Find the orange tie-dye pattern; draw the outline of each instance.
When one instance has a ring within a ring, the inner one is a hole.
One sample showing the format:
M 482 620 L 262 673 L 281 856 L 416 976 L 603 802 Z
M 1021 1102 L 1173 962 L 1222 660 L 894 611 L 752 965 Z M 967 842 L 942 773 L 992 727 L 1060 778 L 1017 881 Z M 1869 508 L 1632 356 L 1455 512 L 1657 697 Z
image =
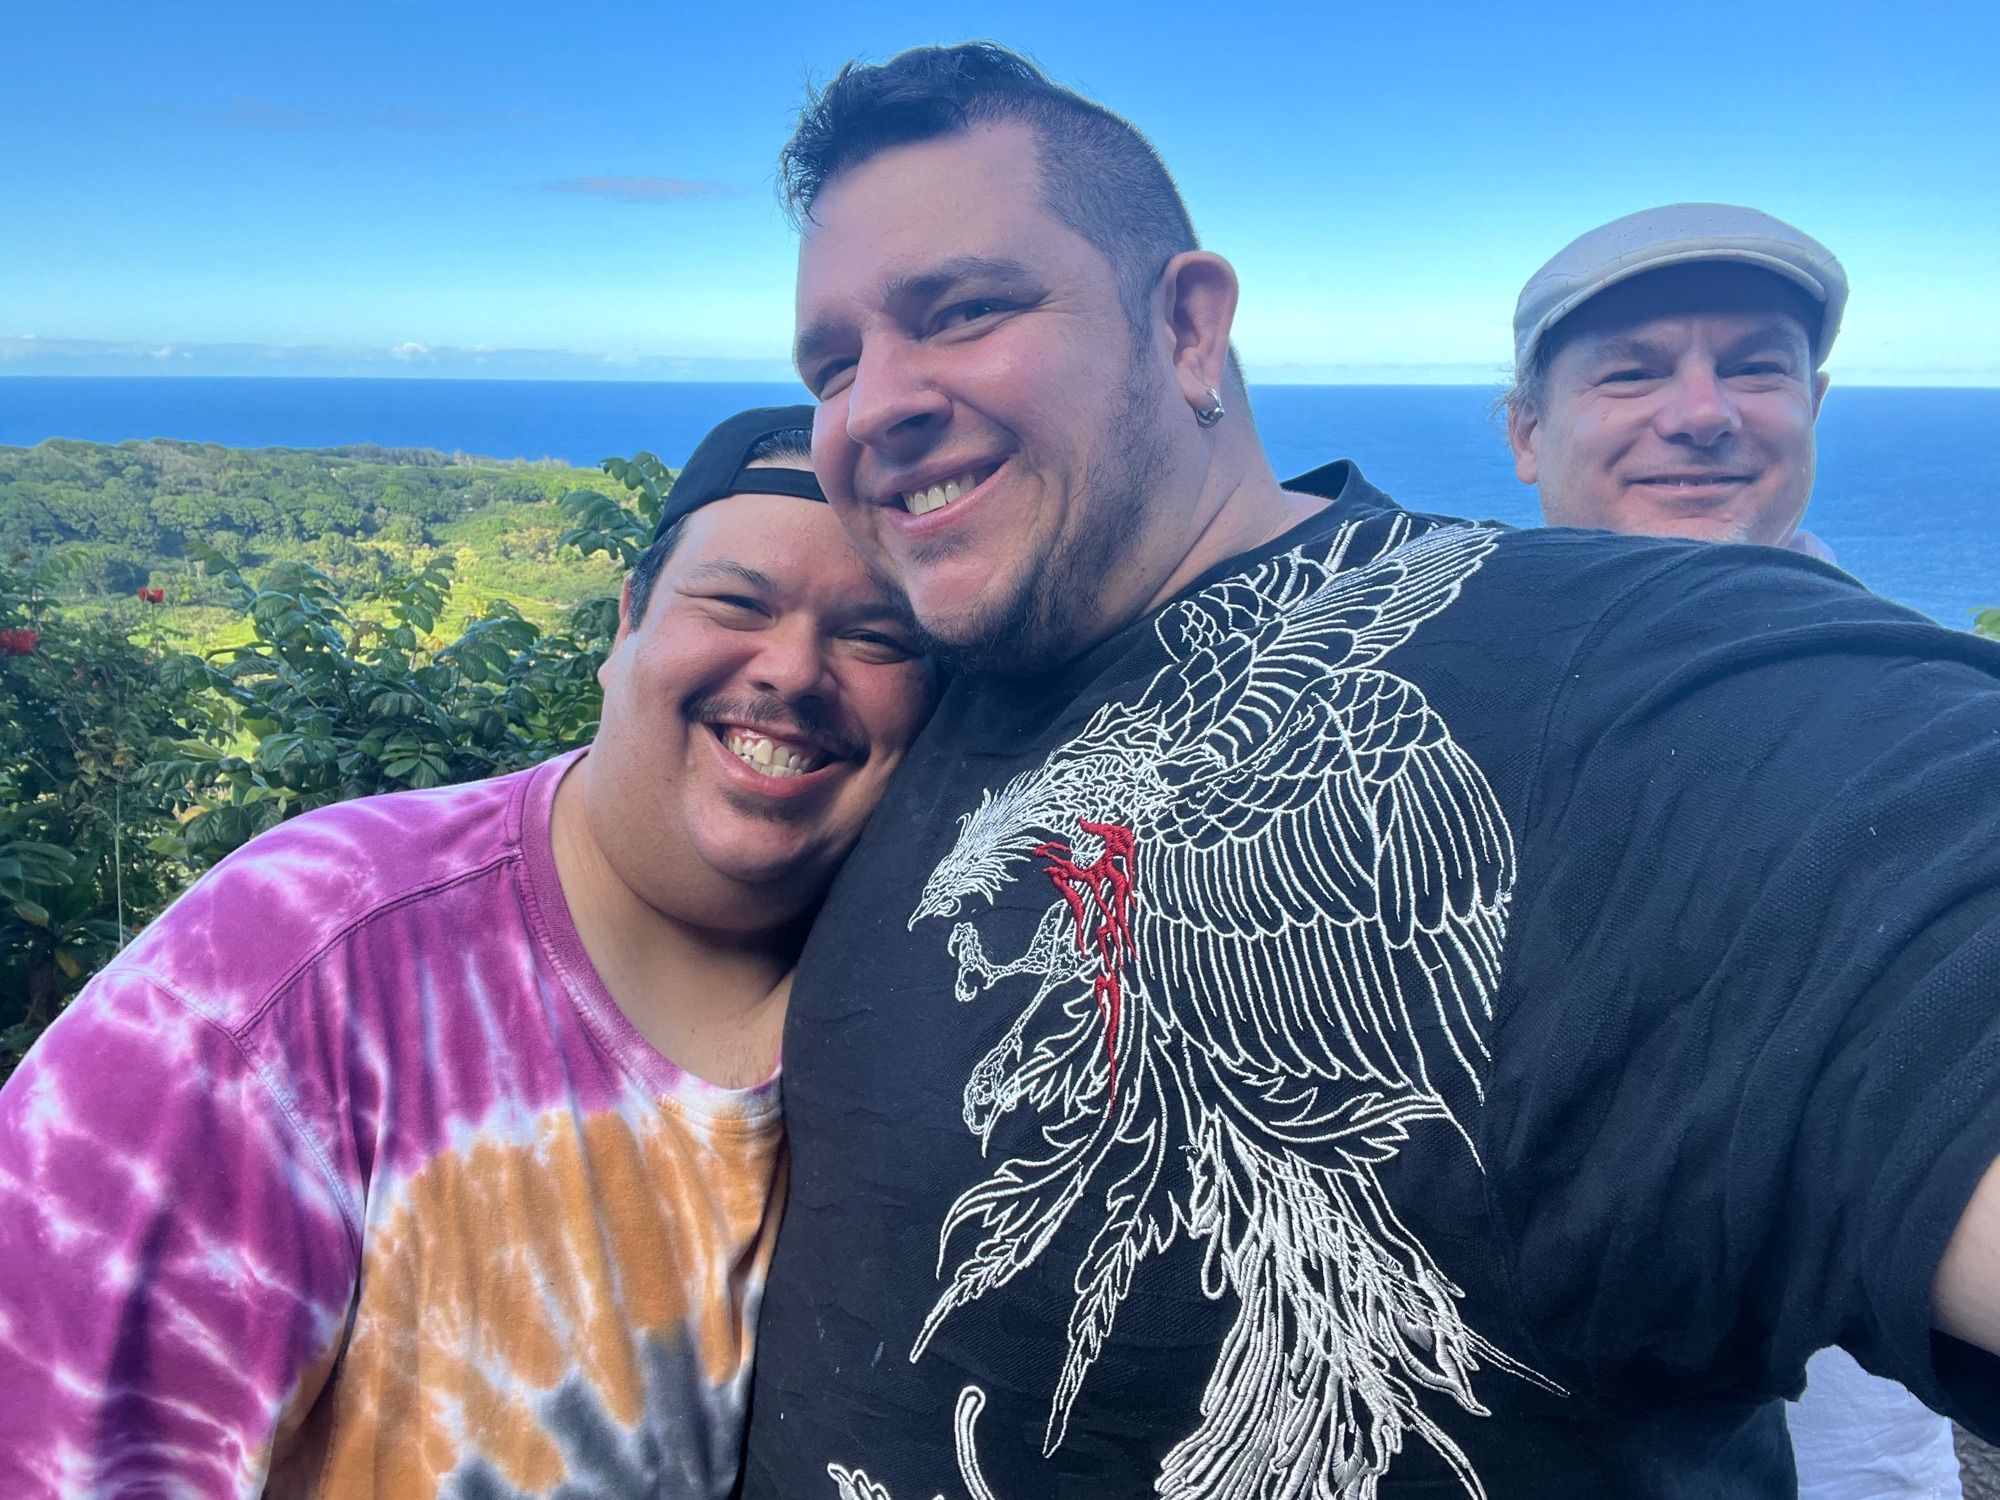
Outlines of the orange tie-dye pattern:
M 299 1434 L 303 1447 L 326 1453 L 307 1484 L 292 1463 L 270 1493 L 403 1496 L 435 1493 L 451 1473 L 478 1459 L 523 1493 L 542 1493 L 564 1480 L 569 1463 L 548 1405 L 560 1385 L 582 1383 L 606 1418 L 630 1430 L 648 1409 L 643 1348 L 649 1339 L 685 1344 L 714 1400 L 737 1403 L 751 1355 L 752 1322 L 783 1199 L 784 1147 L 776 1119 L 692 1121 L 670 1105 L 637 1118 L 622 1112 L 545 1115 L 526 1144 L 489 1138 L 436 1158 L 400 1186 L 386 1211 L 371 1211 L 352 1332 L 338 1378 Z

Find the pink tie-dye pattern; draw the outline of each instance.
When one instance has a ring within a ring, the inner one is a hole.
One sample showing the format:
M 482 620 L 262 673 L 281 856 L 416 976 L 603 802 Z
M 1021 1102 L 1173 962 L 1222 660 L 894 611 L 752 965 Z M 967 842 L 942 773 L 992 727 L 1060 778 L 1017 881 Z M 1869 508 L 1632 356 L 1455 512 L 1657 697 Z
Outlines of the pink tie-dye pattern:
M 685 1073 L 648 1046 L 602 989 L 569 920 L 548 848 L 546 818 L 568 757 L 533 771 L 469 787 L 346 803 L 285 825 L 222 865 L 141 936 L 51 1029 L 0 1095 L 0 1409 L 8 1413 L 9 1441 L 0 1447 L 0 1493 L 257 1495 L 348 1336 L 370 1233 L 404 1206 L 401 1189 L 444 1155 L 467 1156 L 480 1142 L 545 1150 L 549 1122 L 617 1113 L 642 1132 L 667 1108 L 693 1134 L 777 1128 L 775 1084 L 730 1092 Z M 765 1180 L 720 1253 L 733 1269 L 763 1237 L 754 1209 Z M 737 1323 L 753 1317 L 762 1264 L 729 1292 Z M 720 1379 L 712 1422 L 739 1416 L 740 1370 Z

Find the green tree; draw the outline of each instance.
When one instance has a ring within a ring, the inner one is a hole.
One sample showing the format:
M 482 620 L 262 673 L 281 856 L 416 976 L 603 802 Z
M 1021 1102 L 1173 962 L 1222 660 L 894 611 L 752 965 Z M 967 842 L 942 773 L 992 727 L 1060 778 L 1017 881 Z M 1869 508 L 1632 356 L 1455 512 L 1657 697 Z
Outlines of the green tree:
M 446 562 L 428 553 L 385 577 L 385 553 L 370 550 L 348 583 L 295 558 L 253 572 L 191 538 L 186 551 L 205 571 L 201 596 L 227 606 L 248 626 L 249 639 L 196 656 L 165 648 L 159 626 L 164 604 L 127 599 L 107 610 L 65 612 L 56 599 L 94 559 L 75 544 L 36 570 L 21 549 L 0 570 L 0 1074 L 4 1074 L 85 980 L 201 870 L 284 818 L 345 798 L 466 781 L 523 767 L 590 740 L 601 708 L 596 674 L 618 626 L 616 597 L 589 597 L 546 629 L 496 601 L 457 631 L 443 631 L 453 581 Z M 564 551 L 632 565 L 650 539 L 671 474 L 650 455 L 605 463 L 627 498 L 576 488 L 558 501 Z M 228 473 L 231 459 L 172 449 L 160 461 L 176 473 Z M 535 488 L 505 494 L 507 504 L 555 499 L 548 477 L 533 474 Z M 54 455 L 80 465 L 124 449 Z M 176 594 L 192 593 L 195 581 L 172 574 Z
M 587 618 L 576 627 L 545 632 L 500 601 L 448 642 L 435 634 L 452 586 L 447 566 L 437 559 L 351 602 L 329 576 L 303 563 L 278 563 L 254 583 L 226 559 L 211 553 L 206 560 L 252 625 L 253 640 L 209 653 L 196 667 L 207 732 L 187 738 L 150 768 L 150 780 L 163 800 L 184 810 L 175 832 L 159 846 L 201 869 L 289 816 L 347 798 L 468 781 L 522 767 L 585 742 L 595 730 L 599 700 L 594 674 L 607 644 Z
M 82 546 L 94 548 L 94 567 L 71 580 L 72 592 L 116 600 L 147 576 L 171 568 L 203 542 L 237 554 L 246 566 L 265 557 L 299 557 L 339 576 L 323 549 L 329 538 L 363 543 L 379 537 L 405 547 L 441 541 L 440 531 L 501 503 L 546 505 L 577 485 L 577 471 L 558 465 L 532 464 L 363 446 L 328 450 L 232 450 L 210 444 L 154 441 L 102 445 L 54 439 L 30 448 L 0 447 L 0 551 L 22 548 L 36 555 Z
M 173 814 L 153 795 L 144 767 L 159 744 L 191 734 L 192 663 L 160 648 L 155 629 L 134 642 L 131 607 L 108 619 L 67 619 L 50 604 L 56 567 L 27 570 L 19 556 L 0 568 L 0 1072 L 7 1070 L 78 986 L 182 886 L 186 869 L 153 846 L 173 830 Z
M 176 830 L 157 846 L 201 869 L 291 815 L 347 798 L 462 782 L 518 769 L 588 742 L 596 732 L 602 697 L 595 677 L 619 625 L 615 596 L 585 600 L 552 629 L 539 628 L 504 601 L 493 602 L 448 643 L 434 634 L 447 608 L 453 579 L 441 557 L 349 600 L 332 577 L 299 561 L 276 564 L 254 582 L 226 557 L 207 551 L 202 559 L 253 627 L 252 642 L 211 652 L 197 667 L 207 725 L 149 768 L 150 783 L 177 812 Z M 650 453 L 606 461 L 602 468 L 626 489 L 625 501 L 591 489 L 574 489 L 558 502 L 567 526 L 557 544 L 586 557 L 603 553 L 629 570 L 651 538 L 673 475 Z

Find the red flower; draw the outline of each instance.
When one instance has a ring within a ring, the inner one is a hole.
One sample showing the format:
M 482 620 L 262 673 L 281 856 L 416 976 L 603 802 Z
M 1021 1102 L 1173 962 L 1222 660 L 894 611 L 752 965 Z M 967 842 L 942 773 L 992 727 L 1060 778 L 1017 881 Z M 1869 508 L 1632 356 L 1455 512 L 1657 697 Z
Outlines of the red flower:
M 30 653 L 38 646 L 40 637 L 37 632 L 24 628 L 0 629 L 0 656 L 23 656 Z
M 164 588 L 155 587 L 144 591 L 144 596 L 147 602 L 156 605 L 164 603 Z

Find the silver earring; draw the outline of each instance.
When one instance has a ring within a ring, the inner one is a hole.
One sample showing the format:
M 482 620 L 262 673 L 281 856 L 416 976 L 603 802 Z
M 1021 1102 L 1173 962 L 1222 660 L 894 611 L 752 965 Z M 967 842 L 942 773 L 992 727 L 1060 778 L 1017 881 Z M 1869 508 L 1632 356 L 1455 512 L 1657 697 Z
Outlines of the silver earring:
M 1195 415 L 1198 425 L 1205 429 L 1214 427 L 1226 414 L 1218 390 L 1212 386 L 1205 389 L 1211 405 L 1205 410 L 1196 411 Z

